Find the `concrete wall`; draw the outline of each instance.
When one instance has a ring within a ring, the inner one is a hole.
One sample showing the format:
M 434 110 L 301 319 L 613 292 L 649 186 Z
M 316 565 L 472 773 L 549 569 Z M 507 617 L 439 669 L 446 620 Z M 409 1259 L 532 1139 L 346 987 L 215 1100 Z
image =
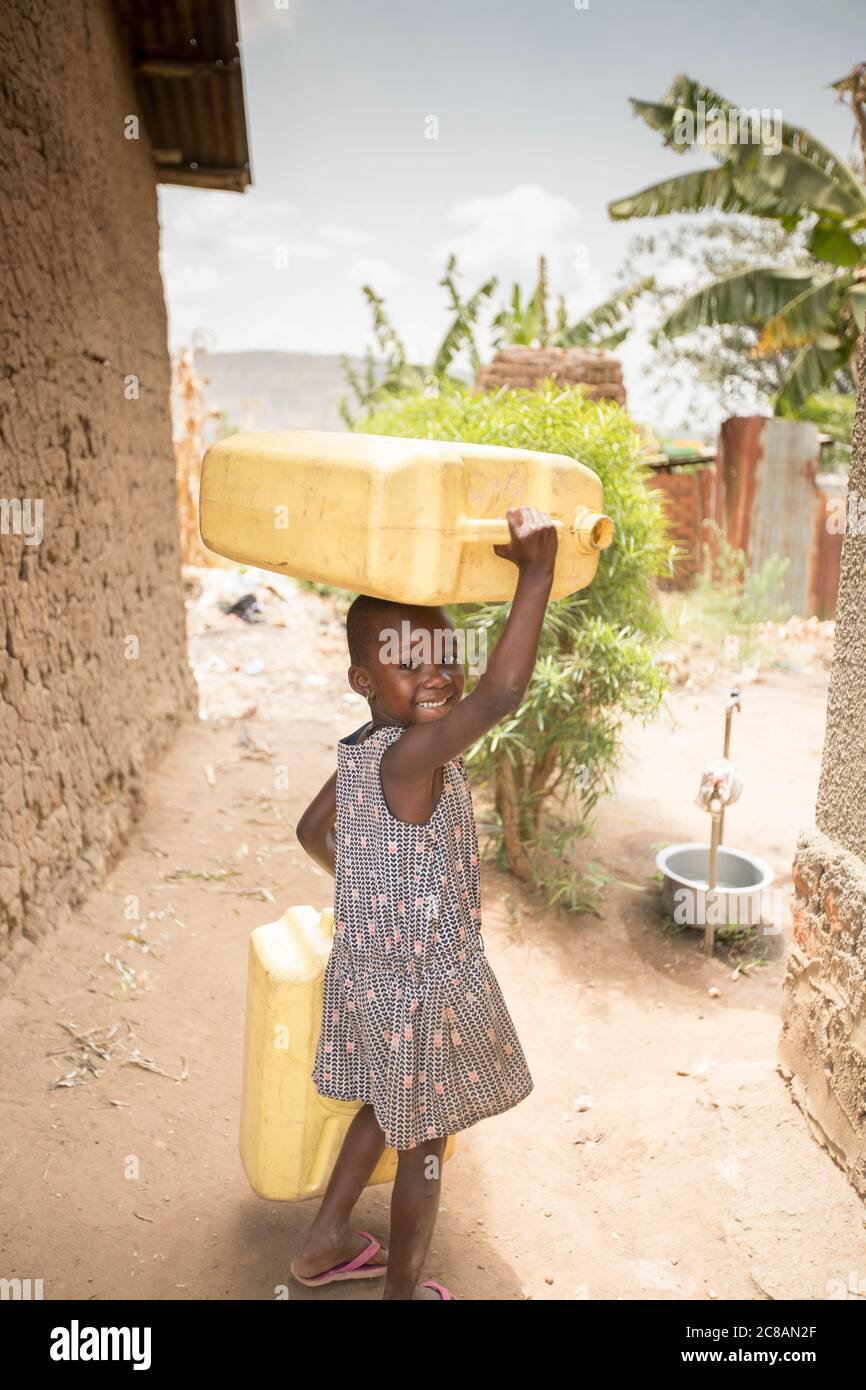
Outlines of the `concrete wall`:
M 0 499 L 42 502 L 42 541 L 32 545 L 17 533 L 14 507 L 0 511 L 0 638 L 0 961 L 0 976 L 101 877 L 128 830 L 140 798 L 144 770 L 193 707 L 192 683 L 186 664 L 168 401 L 170 378 L 158 244 L 156 189 L 148 141 L 123 139 L 123 118 L 137 110 L 129 70 L 117 37 L 110 0 L 49 0 L 35 8 L 19 2 L 4 5 L 0 25 L 0 174 L 0 236 L 5 276 L 0 306 Z M 128 373 L 140 380 L 139 399 L 125 399 Z
M 816 814 L 817 826 L 800 836 L 794 867 L 794 936 L 785 979 L 779 1057 L 782 1070 L 815 1135 L 845 1170 L 859 1193 L 866 1195 L 866 528 L 848 530 L 844 539 L 833 666 L 828 704 L 828 718 Z M 866 500 L 866 349 L 860 358 L 860 381 L 848 502 Z M 866 522 L 866 505 L 859 512 Z
M 849 850 L 866 860 L 866 524 L 858 531 L 849 527 L 845 533 L 836 618 L 836 637 L 828 703 L 827 728 L 816 814 L 818 828 Z M 849 480 L 848 516 L 852 516 L 852 494 L 862 523 L 866 523 L 866 383 L 866 351 L 861 357 L 861 382 L 852 441 L 852 465 Z

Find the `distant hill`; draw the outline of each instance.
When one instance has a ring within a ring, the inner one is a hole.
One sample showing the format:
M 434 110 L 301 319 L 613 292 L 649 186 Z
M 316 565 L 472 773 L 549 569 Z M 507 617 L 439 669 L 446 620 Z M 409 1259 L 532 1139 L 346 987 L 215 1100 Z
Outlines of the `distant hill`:
M 196 359 L 197 372 L 206 380 L 205 395 L 209 406 L 225 413 L 229 424 L 241 429 L 263 430 L 284 428 L 341 430 L 345 428 L 336 408 L 339 397 L 349 394 L 338 355 L 267 351 L 199 353 Z

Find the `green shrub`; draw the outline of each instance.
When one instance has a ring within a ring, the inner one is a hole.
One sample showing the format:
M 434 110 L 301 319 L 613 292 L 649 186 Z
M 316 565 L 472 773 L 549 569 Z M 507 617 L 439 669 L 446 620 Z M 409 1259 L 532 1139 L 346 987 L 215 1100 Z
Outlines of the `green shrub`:
M 823 472 L 849 472 L 851 464 L 851 446 L 856 400 L 856 394 L 825 389 L 812 393 L 797 411 L 786 412 L 795 418 L 812 421 L 820 432 L 831 435 L 835 443 L 821 449 L 820 466 Z
M 773 554 L 767 557 L 759 569 L 752 570 L 744 551 L 732 545 L 715 523 L 711 523 L 716 535 L 714 557 L 710 545 L 703 545 L 703 567 L 695 583 L 694 594 L 701 616 L 701 624 L 711 639 L 722 646 L 729 638 L 736 638 L 735 658 L 744 662 L 758 659 L 764 649 L 759 626 L 769 622 L 783 622 L 791 615 L 791 607 L 784 597 L 785 577 L 790 566 L 790 557 Z
M 548 607 L 534 674 L 521 708 L 467 751 L 467 761 L 494 783 L 498 816 L 498 848 L 502 864 L 561 898 L 562 881 L 569 881 L 568 901 L 579 899 L 565 857 L 561 821 L 555 831 L 540 824 L 543 806 L 565 815 L 570 846 L 586 832 L 588 819 L 600 795 L 609 789 L 620 761 L 622 727 L 628 717 L 650 718 L 663 698 L 664 680 L 653 653 L 664 628 L 656 600 L 654 577 L 671 571 L 671 551 L 658 501 L 649 495 L 643 480 L 648 470 L 640 462 L 641 441 L 627 413 L 611 402 L 590 403 L 579 388 L 560 389 L 548 381 L 540 392 L 502 390 L 490 396 L 448 387 L 432 398 L 422 392 L 409 394 L 377 410 L 354 428 L 371 433 L 491 444 L 564 454 L 579 459 L 598 474 L 604 486 L 605 508 L 617 525 L 614 543 L 601 557 L 596 578 L 589 587 Z M 463 604 L 449 610 L 457 626 L 484 628 L 491 651 L 508 616 L 506 604 Z

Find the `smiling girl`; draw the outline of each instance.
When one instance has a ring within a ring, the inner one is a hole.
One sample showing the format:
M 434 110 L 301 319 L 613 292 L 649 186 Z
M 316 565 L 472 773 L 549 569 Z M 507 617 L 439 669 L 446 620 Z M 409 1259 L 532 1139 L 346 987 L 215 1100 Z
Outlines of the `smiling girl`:
M 472 693 L 463 700 L 464 673 L 453 652 L 453 627 L 444 610 L 405 605 L 361 595 L 350 607 L 347 622 L 351 688 L 368 700 L 370 721 L 338 745 L 338 768 L 299 820 L 296 833 L 304 849 L 335 878 L 334 940 L 325 975 L 322 1025 L 312 1078 L 319 1095 L 363 1103 L 347 1134 L 307 1241 L 291 1266 L 294 1277 L 311 1287 L 344 1279 L 385 1276 L 383 1299 L 453 1299 L 455 1295 L 434 1280 L 420 1281 L 440 1202 L 442 1156 L 448 1136 L 521 1103 L 534 1084 L 481 936 L 478 844 L 464 751 L 519 706 L 531 677 L 554 572 L 558 535 L 549 515 L 527 506 L 508 511 L 510 541 L 493 549 L 519 568 L 517 587 L 504 631 Z M 386 1145 L 398 1151 L 398 1167 L 392 1195 L 390 1252 L 369 1233 L 351 1229 L 350 1215 Z

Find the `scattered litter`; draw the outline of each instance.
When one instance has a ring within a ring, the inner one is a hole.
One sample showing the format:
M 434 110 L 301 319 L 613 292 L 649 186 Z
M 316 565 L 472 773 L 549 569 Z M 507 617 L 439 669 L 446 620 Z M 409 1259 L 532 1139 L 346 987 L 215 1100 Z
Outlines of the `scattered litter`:
M 83 1072 L 78 1071 L 67 1073 L 60 1077 L 55 1078 L 52 1082 L 49 1089 L 55 1089 L 63 1087 L 67 1087 L 78 1084 L 83 1084 L 86 1078 Z M 98 1076 L 102 1074 L 99 1070 L 95 1070 L 94 1074 Z
M 243 669 L 244 674 L 251 676 L 256 676 L 262 674 L 265 668 L 263 662 L 260 658 L 256 658 L 244 664 Z
M 225 600 L 220 600 L 218 606 L 224 613 L 238 617 L 247 623 L 253 624 L 261 621 L 263 616 L 261 608 L 254 593 L 247 592 L 234 602 L 230 603 Z
M 749 628 L 747 641 L 753 654 L 750 660 L 745 660 L 743 640 L 735 634 L 727 634 L 721 645 L 701 629 L 700 615 L 687 600 L 683 607 L 682 595 L 661 595 L 664 604 L 680 612 L 676 622 L 681 634 L 670 646 L 656 657 L 657 664 L 662 667 L 671 685 L 685 691 L 698 691 L 722 675 L 735 678 L 736 685 L 764 682 L 766 671 L 773 668 L 805 673 L 829 670 L 832 663 L 835 629 L 835 621 L 794 615 L 782 623 L 770 621 L 754 624 Z
M 584 1146 L 588 1149 L 593 1149 L 604 1141 L 605 1136 L 602 1131 L 594 1131 L 576 1137 L 572 1142 L 575 1145 Z
M 573 1109 L 579 1112 L 584 1112 L 592 1108 L 596 1100 L 591 1094 L 587 1093 L 577 1096 L 574 1100 L 573 1105 Z
M 275 750 L 267 744 L 253 738 L 244 726 L 239 729 L 238 743 L 245 751 L 240 755 L 244 758 L 265 761 L 273 757 Z
M 152 978 L 148 972 L 144 971 L 138 972 L 136 968 L 105 952 L 103 956 L 105 963 L 113 967 L 120 977 L 122 989 L 140 990 L 147 993 L 153 989 Z
M 121 1059 L 121 1064 L 135 1065 L 150 1072 L 161 1075 L 176 1082 L 185 1081 L 189 1075 L 186 1065 L 186 1058 L 181 1058 L 181 1076 L 176 1076 L 166 1071 L 160 1067 L 151 1059 L 143 1056 L 137 1047 L 130 1057 Z
M 178 869 L 165 876 L 167 881 L 174 882 L 185 880 L 202 880 L 210 882 L 218 882 L 239 874 L 239 870 L 230 868 L 224 868 L 217 871 Z
M 49 1085 L 49 1089 L 65 1088 L 84 1083 L 92 1077 L 100 1078 L 106 1068 L 97 1066 L 97 1059 L 106 1062 L 114 1060 L 114 1050 L 125 1045 L 118 1036 L 120 1024 L 96 1026 L 84 1032 L 73 1024 L 58 1019 L 59 1025 L 72 1035 L 73 1045 L 53 1050 L 45 1055 L 50 1057 L 62 1055 L 70 1062 L 77 1062 L 75 1069 L 54 1078 Z M 127 1035 L 130 1039 L 133 1035 L 131 1026 L 127 1023 Z
M 238 890 L 227 890 L 237 896 L 257 899 L 264 902 L 275 903 L 276 899 L 267 887 L 259 887 L 254 889 Z
M 167 938 L 164 932 L 158 942 L 150 942 L 140 934 L 146 929 L 146 923 L 138 922 L 132 931 L 122 934 L 122 939 L 128 942 L 132 946 L 139 949 L 144 954 L 151 955 L 157 961 L 163 960 L 156 950 L 156 946 L 167 942 Z
M 214 767 L 212 764 L 206 764 L 204 770 L 205 776 L 208 783 L 212 788 L 216 785 L 216 775 Z

